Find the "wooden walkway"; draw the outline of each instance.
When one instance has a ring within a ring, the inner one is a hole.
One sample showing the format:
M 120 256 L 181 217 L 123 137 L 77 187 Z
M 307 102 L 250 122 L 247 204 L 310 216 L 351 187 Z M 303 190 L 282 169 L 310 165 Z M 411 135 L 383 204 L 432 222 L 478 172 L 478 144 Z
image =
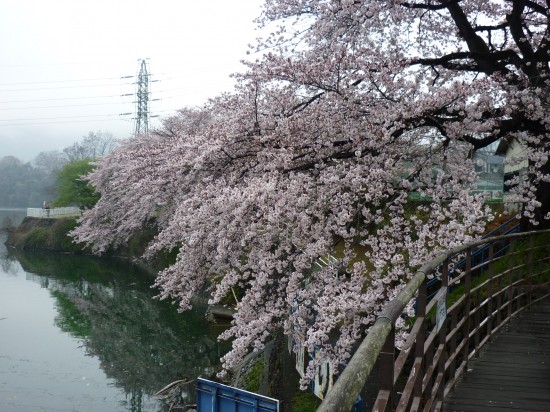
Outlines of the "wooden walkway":
M 550 299 L 546 298 L 512 320 L 511 324 L 504 327 L 502 332 L 482 350 L 479 358 L 471 360 L 468 366 L 468 371 L 455 386 L 445 401 L 444 412 L 497 412 L 550 411 Z

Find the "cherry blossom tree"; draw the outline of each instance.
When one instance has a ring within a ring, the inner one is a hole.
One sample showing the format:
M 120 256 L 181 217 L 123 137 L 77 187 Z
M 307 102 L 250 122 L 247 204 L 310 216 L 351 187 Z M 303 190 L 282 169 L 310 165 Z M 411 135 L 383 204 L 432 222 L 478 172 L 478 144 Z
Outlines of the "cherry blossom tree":
M 548 210 L 548 64 L 550 1 L 433 0 L 387 1 L 335 0 L 267 0 L 258 24 L 272 33 L 257 41 L 250 60 L 233 93 L 219 96 L 201 108 L 183 110 L 156 132 L 129 140 L 101 160 L 89 179 L 101 195 L 99 203 L 83 217 L 73 236 L 100 252 L 124 242 L 144 225 L 156 224 L 160 233 L 149 245 L 147 257 L 166 250 L 177 250 L 177 261 L 157 275 L 160 297 L 177 301 L 183 311 L 189 307 L 191 297 L 206 284 L 211 286 L 212 302 L 217 302 L 237 287 L 243 292 L 232 327 L 221 337 L 234 338 L 232 350 L 223 358 L 226 370 L 234 366 L 251 350 L 260 349 L 275 329 L 280 328 L 316 358 L 309 363 L 304 383 L 311 379 L 319 362 L 328 359 L 337 368 L 350 357 L 355 344 L 366 332 L 383 304 L 397 293 L 418 266 L 442 250 L 478 237 L 491 215 L 482 195 L 472 195 L 476 180 L 471 154 L 501 138 L 518 140 L 526 151 L 510 162 L 530 161 L 526 173 L 514 180 L 515 200 L 524 203 L 524 214 L 532 223 L 543 222 Z M 336 258 L 331 265 L 316 265 L 327 254 Z M 419 193 L 425 201 L 411 201 L 411 192 Z

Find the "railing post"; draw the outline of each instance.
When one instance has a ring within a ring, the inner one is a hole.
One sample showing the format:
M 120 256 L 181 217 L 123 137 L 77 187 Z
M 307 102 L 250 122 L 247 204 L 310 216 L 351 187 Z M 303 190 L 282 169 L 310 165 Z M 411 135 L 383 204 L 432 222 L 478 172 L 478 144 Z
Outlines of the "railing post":
M 438 338 L 439 342 L 439 348 L 441 352 L 438 362 L 438 376 L 440 376 L 440 381 L 439 386 L 437 389 L 435 404 L 438 401 L 443 401 L 444 396 L 445 380 L 445 373 L 446 351 L 447 325 L 447 319 L 442 326 L 439 332 Z M 450 259 L 446 258 L 442 265 L 441 287 L 448 291 L 449 278 L 449 274 L 448 268 Z M 446 292 L 445 299 L 448 297 Z
M 476 301 L 475 303 L 474 326 L 475 331 L 474 334 L 474 356 L 478 357 L 480 346 L 480 332 L 481 326 L 480 328 L 481 318 L 481 299 L 482 301 L 481 292 L 481 288 L 477 288 L 475 296 Z
M 514 269 L 514 261 L 515 245 L 515 241 L 511 239 L 510 243 L 508 261 L 508 297 L 507 318 L 508 321 L 511 318 L 513 310 L 513 291 L 514 275 L 513 277 Z
M 456 354 L 458 335 L 458 329 L 457 331 L 458 323 L 458 318 L 459 308 L 455 308 L 451 314 L 451 327 L 452 335 L 449 344 L 449 353 L 452 355 Z M 457 357 L 455 355 L 448 368 L 449 372 L 449 380 L 453 382 L 456 378 L 456 372 L 458 361 Z
M 451 315 L 451 330 L 453 333 L 449 343 L 449 352 L 451 355 L 455 354 L 457 346 L 457 335 L 458 315 L 457 312 L 459 311 L 455 309 Z M 449 380 L 454 381 L 456 378 L 457 361 L 456 355 L 449 366 Z
M 419 368 L 413 390 L 413 396 L 420 399 L 422 398 L 422 386 L 425 368 L 424 353 L 424 349 L 426 338 L 426 320 L 425 322 L 426 315 L 427 293 L 427 284 L 426 279 L 419 288 L 418 293 L 416 315 L 417 319 L 424 318 L 424 321 L 422 327 L 418 332 L 415 345 L 415 362 Z
M 462 329 L 464 345 L 462 349 L 463 353 L 464 370 L 467 370 L 467 367 L 469 355 L 469 347 L 470 321 L 470 317 L 471 295 L 470 291 L 471 289 L 471 246 L 466 251 L 466 265 L 464 281 L 464 317 L 464 324 Z
M 380 352 L 379 359 L 380 391 L 383 391 L 387 393 L 387 398 L 380 398 L 380 399 L 377 411 L 384 412 L 389 404 L 391 410 L 393 409 L 394 387 L 394 374 L 395 352 L 395 328 L 393 324 L 391 326 L 391 330 Z
M 495 305 L 496 311 L 496 324 L 498 328 L 501 325 L 502 321 L 502 306 L 504 298 L 503 293 L 503 285 L 504 281 L 503 280 L 504 274 L 500 273 L 497 277 L 496 287 L 495 289 L 497 294 L 496 299 Z
M 492 241 L 489 245 L 488 256 L 488 289 L 487 294 L 488 298 L 487 307 L 488 314 L 487 315 L 487 337 L 488 335 L 490 340 L 492 336 L 493 322 L 493 293 L 494 271 L 493 263 L 494 255 L 494 244 Z
M 532 280 L 534 269 L 533 271 L 534 245 L 534 237 L 532 234 L 529 238 L 529 243 L 528 262 L 527 285 L 527 307 L 530 308 L 532 301 L 532 292 L 533 278 Z

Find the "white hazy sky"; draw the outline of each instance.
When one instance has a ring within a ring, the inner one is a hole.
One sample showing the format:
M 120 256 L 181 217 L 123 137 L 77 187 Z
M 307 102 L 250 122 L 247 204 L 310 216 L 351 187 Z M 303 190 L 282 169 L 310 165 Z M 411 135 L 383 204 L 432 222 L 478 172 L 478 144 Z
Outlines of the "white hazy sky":
M 0 131 L 0 157 L 12 155 L 29 162 L 41 151 L 60 150 L 81 139 L 91 131 L 108 131 L 119 138 L 129 137 L 133 133 L 135 106 L 135 80 L 140 59 L 148 58 L 151 81 L 151 96 L 150 109 L 152 115 L 168 116 L 181 107 L 201 105 L 208 99 L 232 88 L 233 82 L 229 75 L 242 69 L 240 60 L 246 58 L 247 47 L 257 36 L 253 19 L 259 16 L 263 0 L 5 0 L 0 0 Z M 158 123 L 157 118 L 151 118 L 150 127 Z

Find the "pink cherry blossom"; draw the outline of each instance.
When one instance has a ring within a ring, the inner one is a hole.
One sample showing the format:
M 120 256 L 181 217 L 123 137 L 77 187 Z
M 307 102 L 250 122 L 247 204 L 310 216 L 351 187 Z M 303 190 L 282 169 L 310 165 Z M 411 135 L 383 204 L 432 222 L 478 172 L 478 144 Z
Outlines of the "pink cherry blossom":
M 146 258 L 163 251 L 177 250 L 177 261 L 157 275 L 160 298 L 178 301 L 181 311 L 190 307 L 192 297 L 207 285 L 214 303 L 238 287 L 244 293 L 231 328 L 221 338 L 233 338 L 233 348 L 223 359 L 225 369 L 233 368 L 249 351 L 261 349 L 274 329 L 280 328 L 308 351 L 318 353 L 309 364 L 303 383 L 312 378 L 316 365 L 326 358 L 337 367 L 346 362 L 386 301 L 393 298 L 418 266 L 443 250 L 480 237 L 491 214 L 483 195 L 471 195 L 476 183 L 472 153 L 502 139 L 515 139 L 526 149 L 510 163 L 529 162 L 525 172 L 510 182 L 515 200 L 524 204 L 524 216 L 533 223 L 543 223 L 550 210 L 548 172 L 550 13 L 547 1 L 453 0 L 368 1 L 364 0 L 267 0 L 257 23 L 270 33 L 252 47 L 246 71 L 235 76 L 239 82 L 232 93 L 221 95 L 200 108 L 182 110 L 149 135 L 133 138 L 99 161 L 97 169 L 88 178 L 102 196 L 95 208 L 85 213 L 73 235 L 99 253 L 124 242 L 144 227 L 154 225 L 159 233 L 147 248 Z M 319 258 L 334 256 L 337 261 L 319 268 Z M 411 202 L 410 193 L 419 192 L 426 201 Z

